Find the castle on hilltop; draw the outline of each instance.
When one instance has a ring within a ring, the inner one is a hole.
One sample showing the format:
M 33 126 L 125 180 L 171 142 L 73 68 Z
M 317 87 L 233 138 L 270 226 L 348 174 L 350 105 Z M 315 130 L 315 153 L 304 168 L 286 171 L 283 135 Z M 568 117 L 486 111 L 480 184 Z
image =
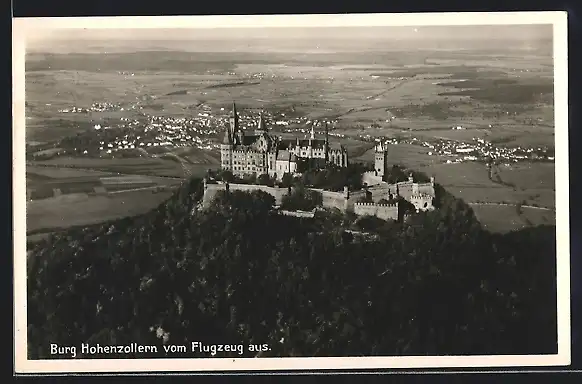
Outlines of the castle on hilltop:
M 348 155 L 347 150 L 344 146 L 332 147 L 329 143 L 327 124 L 324 139 L 316 139 L 313 127 L 309 139 L 285 139 L 269 134 L 263 115 L 261 113 L 256 128 L 252 134 L 249 129 L 242 129 L 239 125 L 239 119 L 235 102 L 233 106 L 229 120 L 229 125 L 226 130 L 220 147 L 221 157 L 221 169 L 230 171 L 237 176 L 266 174 L 280 180 L 285 173 L 298 174 L 298 163 L 302 160 L 309 161 L 320 166 L 326 166 L 330 164 L 340 167 L 348 167 Z

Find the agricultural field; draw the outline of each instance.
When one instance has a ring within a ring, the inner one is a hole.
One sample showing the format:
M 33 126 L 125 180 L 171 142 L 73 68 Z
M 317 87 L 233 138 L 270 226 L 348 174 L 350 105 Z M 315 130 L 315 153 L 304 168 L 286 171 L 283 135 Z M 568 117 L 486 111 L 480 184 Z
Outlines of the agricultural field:
M 555 190 L 555 164 L 539 163 L 529 163 L 523 162 L 521 163 L 500 165 L 496 169 L 500 177 L 503 182 L 515 185 L 518 189 L 546 189 Z
M 426 167 L 434 165 L 440 164 L 447 159 L 437 155 L 428 155 L 430 149 L 418 145 L 406 144 L 400 144 L 396 145 L 391 145 L 388 151 L 388 156 L 387 161 L 389 165 L 394 164 L 402 164 L 408 168 L 421 170 L 422 167 Z M 356 161 L 374 162 L 375 148 L 371 148 L 358 157 L 352 159 Z
M 555 165 L 546 163 L 529 163 L 524 162 L 515 164 L 504 164 L 496 166 L 493 170 L 493 177 L 505 185 L 512 188 L 515 196 L 519 196 L 530 205 L 537 205 L 543 207 L 555 208 L 556 201 L 555 182 Z
M 87 169 L 81 169 L 48 167 L 38 166 L 27 166 L 26 184 L 27 192 L 27 232 L 55 228 L 63 228 L 76 225 L 88 224 L 147 211 L 155 206 L 169 194 L 171 189 L 180 183 L 180 179 L 173 179 L 135 175 L 121 176 L 116 173 L 104 172 Z M 170 188 L 165 191 L 157 192 L 158 188 Z M 84 166 L 95 165 L 84 162 Z
M 511 230 L 526 226 L 555 223 L 555 193 L 552 188 L 537 188 L 533 177 L 529 179 L 526 172 L 521 180 L 520 169 L 526 169 L 526 165 L 514 166 L 514 170 L 504 170 L 509 180 L 509 175 L 520 182 L 523 187 L 500 184 L 489 179 L 486 166 L 479 163 L 467 162 L 456 164 L 440 164 L 419 168 L 419 170 L 429 175 L 435 176 L 436 182 L 440 184 L 448 191 L 471 205 L 479 219 L 485 227 L 493 231 L 504 231 Z M 550 179 L 552 165 L 536 163 L 529 167 L 541 166 L 545 168 L 546 182 Z M 522 207 L 521 213 L 517 214 L 516 207 L 517 203 L 533 207 Z M 543 178 L 544 173 L 540 171 L 539 175 Z
M 529 205 L 536 204 L 543 207 L 555 208 L 555 193 L 552 187 L 546 188 L 537 188 L 532 185 L 522 187 L 502 184 L 489 179 L 487 169 L 484 164 L 473 162 L 454 164 L 440 164 L 418 168 L 424 173 L 435 176 L 436 181 L 452 193 L 470 203 L 476 202 L 493 203 L 519 203 L 524 201 Z M 511 172 L 515 178 L 519 178 L 520 167 L 513 171 L 506 170 L 506 174 Z M 549 169 L 550 165 L 537 163 L 533 166 L 543 166 Z M 524 182 L 531 182 L 531 179 L 524 178 Z M 554 196 L 553 200 L 549 196 Z
M 550 210 L 546 210 L 524 207 L 522 207 L 519 213 L 515 205 L 502 206 L 498 205 L 472 205 L 472 209 L 484 228 L 492 232 L 498 232 L 502 233 L 522 229 L 534 225 L 555 225 L 555 212 Z
M 65 169 L 39 166 L 27 166 L 26 173 L 26 184 L 28 200 L 35 200 L 53 197 L 57 193 L 67 194 L 74 193 L 94 193 L 95 189 L 101 186 L 100 177 L 112 176 L 110 173 L 104 172 L 81 170 L 66 168 Z
M 166 153 L 167 158 L 152 157 L 120 158 L 101 158 L 59 157 L 43 161 L 30 162 L 27 166 L 26 182 L 27 186 L 27 215 L 29 226 L 26 231 L 46 230 L 102 221 L 143 212 L 155 207 L 164 197 L 187 176 L 202 176 L 210 168 L 215 168 L 218 161 L 213 153 L 208 153 L 191 148 L 182 148 L 175 151 Z M 131 202 L 132 196 L 141 200 Z
M 54 230 L 79 225 L 88 225 L 123 217 L 144 213 L 160 204 L 171 195 L 172 191 L 164 191 L 155 193 L 150 190 L 142 190 L 106 195 L 90 196 L 86 194 L 77 194 L 63 195 L 53 198 L 27 202 L 27 233 L 31 233 Z
M 140 157 L 130 158 L 100 158 L 70 157 L 59 157 L 43 161 L 33 162 L 36 164 L 46 166 L 52 166 L 82 168 L 112 173 L 135 174 L 141 174 L 155 176 L 171 176 L 180 177 L 184 174 L 179 162 L 166 159 Z
M 480 221 L 483 228 L 493 232 L 504 233 L 520 229 L 526 227 L 525 223 L 516 210 L 516 207 L 512 205 L 507 206 L 491 205 L 471 205 L 476 217 Z

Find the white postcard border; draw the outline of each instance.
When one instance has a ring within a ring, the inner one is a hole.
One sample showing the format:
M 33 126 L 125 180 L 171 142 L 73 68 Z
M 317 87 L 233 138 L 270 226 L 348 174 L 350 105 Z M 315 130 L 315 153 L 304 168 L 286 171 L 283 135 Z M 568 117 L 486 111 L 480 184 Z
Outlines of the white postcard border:
M 569 216 L 567 45 L 567 12 L 544 12 L 460 13 L 308 15 L 191 16 L 149 17 L 34 18 L 13 19 L 13 185 L 14 291 L 15 307 L 14 311 L 15 373 L 149 372 L 270 371 L 286 370 L 405 369 L 477 367 L 511 367 L 562 366 L 569 365 L 571 360 Z M 27 360 L 26 255 L 25 109 L 24 70 L 26 35 L 53 29 L 92 28 L 212 28 L 374 26 L 514 25 L 518 24 L 552 24 L 554 36 L 555 145 L 558 319 L 558 354 L 554 355 L 402 357 L 243 358 L 145 359 L 62 360 Z

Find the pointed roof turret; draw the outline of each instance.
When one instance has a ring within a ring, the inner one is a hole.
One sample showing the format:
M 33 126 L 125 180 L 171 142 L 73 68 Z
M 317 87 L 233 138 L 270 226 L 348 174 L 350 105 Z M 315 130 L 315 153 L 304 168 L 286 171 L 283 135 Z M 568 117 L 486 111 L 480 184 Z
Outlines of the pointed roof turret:
M 231 119 L 234 119 L 234 127 L 237 128 L 238 126 L 238 115 L 235 102 L 233 100 L 232 108 L 230 116 Z
M 314 125 L 313 127 L 313 125 L 311 126 L 310 139 L 315 139 Z

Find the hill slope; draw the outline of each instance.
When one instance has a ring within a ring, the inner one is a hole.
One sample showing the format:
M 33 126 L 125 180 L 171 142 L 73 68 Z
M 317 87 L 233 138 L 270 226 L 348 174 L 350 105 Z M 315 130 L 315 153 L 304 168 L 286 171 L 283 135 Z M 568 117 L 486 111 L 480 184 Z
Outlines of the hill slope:
M 208 344 L 269 344 L 267 352 L 245 351 L 244 356 L 321 356 L 557 353 L 555 257 L 555 227 L 538 227 L 500 236 L 483 231 L 469 206 L 438 188 L 440 210 L 417 216 L 414 223 L 385 225 L 377 230 L 379 236 L 362 239 L 341 229 L 342 216 L 330 214 L 310 220 L 273 214 L 273 198 L 263 192 L 222 194 L 206 212 L 193 210 L 202 195 L 201 181 L 194 179 L 184 184 L 172 198 L 147 214 L 84 229 L 71 230 L 42 241 L 30 251 L 28 263 L 28 328 L 29 358 L 56 358 L 49 354 L 49 343 L 74 346 L 82 343 L 159 345 L 170 344 L 188 344 L 196 340 Z

